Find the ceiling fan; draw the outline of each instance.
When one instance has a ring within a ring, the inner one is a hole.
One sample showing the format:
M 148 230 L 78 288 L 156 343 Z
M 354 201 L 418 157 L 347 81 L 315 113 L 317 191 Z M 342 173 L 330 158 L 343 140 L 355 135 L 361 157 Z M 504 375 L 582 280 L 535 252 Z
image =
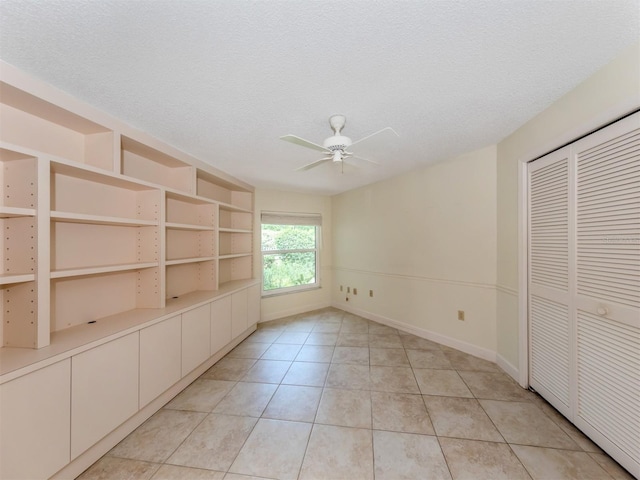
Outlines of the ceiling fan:
M 359 140 L 354 142 L 348 137 L 341 135 L 341 131 L 344 127 L 346 123 L 346 119 L 344 115 L 334 115 L 329 118 L 329 123 L 334 134 L 326 139 L 322 145 L 317 144 L 291 134 L 280 137 L 283 140 L 304 147 L 325 153 L 325 157 L 296 169 L 296 171 L 304 171 L 318 166 L 326 162 L 331 162 L 338 164 L 343 168 L 345 159 L 351 158 L 358 159 L 377 165 L 378 163 L 372 160 L 357 156 L 349 150 L 356 145 L 361 144 L 366 141 L 377 135 L 387 131 L 392 132 L 395 136 L 399 136 L 391 127 L 387 127 L 380 130 Z

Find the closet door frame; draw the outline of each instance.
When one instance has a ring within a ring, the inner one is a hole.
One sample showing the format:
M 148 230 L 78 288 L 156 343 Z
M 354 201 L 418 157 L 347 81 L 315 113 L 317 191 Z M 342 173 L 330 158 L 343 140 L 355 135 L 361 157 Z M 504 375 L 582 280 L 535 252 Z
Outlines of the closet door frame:
M 528 163 L 577 140 L 633 113 L 639 109 L 638 100 L 634 98 L 628 98 L 618 104 L 599 112 L 534 148 L 521 157 L 517 162 L 518 194 L 518 310 L 518 353 L 517 380 L 521 387 L 529 389 L 529 300 L 529 290 L 528 286 L 529 272 L 528 264 L 529 250 L 528 244 L 529 230 L 528 200 L 529 196 L 528 181 Z

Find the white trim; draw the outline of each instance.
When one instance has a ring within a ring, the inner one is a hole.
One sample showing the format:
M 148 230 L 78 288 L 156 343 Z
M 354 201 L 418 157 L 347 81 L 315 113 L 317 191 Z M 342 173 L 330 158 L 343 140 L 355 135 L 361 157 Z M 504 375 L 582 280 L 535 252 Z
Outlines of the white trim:
M 283 318 L 290 316 L 330 307 L 332 303 L 327 301 L 316 304 L 302 306 L 293 308 L 286 310 L 282 310 L 267 315 L 263 313 L 262 317 L 259 323 L 264 323 L 275 320 Z
M 496 362 L 496 354 L 494 351 L 487 349 L 435 332 L 427 330 L 392 319 L 363 310 L 355 308 L 343 303 L 333 302 L 332 306 L 391 327 L 396 328 L 415 335 L 461 351 L 492 362 Z
M 520 373 L 517 367 L 513 365 L 504 357 L 498 353 L 496 353 L 496 362 L 499 367 L 509 375 L 517 382 L 519 383 L 520 377 Z M 528 387 L 523 387 L 526 388 Z
M 446 284 L 469 287 L 491 289 L 495 289 L 497 288 L 495 284 L 462 281 L 445 279 L 415 275 L 410 275 L 390 273 L 385 273 L 366 270 L 337 267 L 333 267 L 333 271 L 341 271 L 366 275 L 372 275 L 381 277 L 402 279 L 419 280 L 433 283 Z
M 519 327 L 518 350 L 519 374 L 517 380 L 520 385 L 524 388 L 529 388 L 529 334 L 528 330 L 529 326 L 528 317 L 528 234 L 528 170 L 527 163 L 520 161 L 518 164 L 518 270 L 520 273 L 518 280 L 519 285 L 518 302 L 518 329 Z

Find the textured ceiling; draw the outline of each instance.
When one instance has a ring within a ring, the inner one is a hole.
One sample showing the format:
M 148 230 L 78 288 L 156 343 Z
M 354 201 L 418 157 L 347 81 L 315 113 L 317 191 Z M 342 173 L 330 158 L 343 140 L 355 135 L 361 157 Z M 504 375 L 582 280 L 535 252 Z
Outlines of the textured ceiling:
M 637 0 L 379 0 L 375 1 L 123 0 L 0 0 L 0 55 L 2 59 L 255 186 L 334 194 L 498 142 L 639 39 L 640 13 Z M 302 173 L 293 169 L 320 158 L 321 154 L 278 140 L 279 135 L 294 134 L 318 143 L 331 134 L 327 118 L 338 112 L 348 117 L 343 134 L 355 140 L 389 125 L 401 135 L 394 141 L 386 137 L 357 152 L 382 164 L 378 166 L 352 161 L 359 168 L 341 170 L 330 163 Z

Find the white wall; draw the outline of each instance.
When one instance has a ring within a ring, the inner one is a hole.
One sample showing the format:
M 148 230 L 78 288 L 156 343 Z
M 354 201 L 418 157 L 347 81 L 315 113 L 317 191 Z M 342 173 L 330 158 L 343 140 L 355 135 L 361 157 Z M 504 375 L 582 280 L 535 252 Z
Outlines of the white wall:
M 518 293 L 519 288 L 518 263 L 519 244 L 518 239 L 518 164 L 535 158 L 615 119 L 640 106 L 640 43 L 623 52 L 613 61 L 517 130 L 498 144 L 497 151 L 498 247 L 497 269 L 498 285 L 497 308 L 497 356 L 517 370 L 519 366 L 520 349 L 518 344 L 519 332 Z
M 334 305 L 388 322 L 395 322 L 412 331 L 490 359 L 495 359 L 496 329 L 496 147 L 491 146 L 430 167 L 333 197 Z M 358 296 L 350 295 L 347 302 L 346 286 L 358 288 Z M 457 310 L 465 310 L 466 321 L 457 321 Z M 374 291 L 374 297 L 368 297 L 369 289 Z M 338 291 L 341 284 L 346 291 Z
M 320 268 L 321 288 L 299 293 L 294 293 L 264 298 L 262 300 L 262 320 L 266 321 L 329 306 L 331 302 L 332 279 L 331 270 L 332 251 L 331 247 L 332 225 L 331 197 L 325 196 L 293 193 L 275 190 L 255 189 L 255 221 L 254 230 L 256 234 L 254 245 L 254 278 L 262 278 L 260 246 L 260 213 L 264 211 L 277 212 L 318 213 L 322 215 L 323 225 L 321 229 L 322 237 L 322 243 L 320 255 Z

